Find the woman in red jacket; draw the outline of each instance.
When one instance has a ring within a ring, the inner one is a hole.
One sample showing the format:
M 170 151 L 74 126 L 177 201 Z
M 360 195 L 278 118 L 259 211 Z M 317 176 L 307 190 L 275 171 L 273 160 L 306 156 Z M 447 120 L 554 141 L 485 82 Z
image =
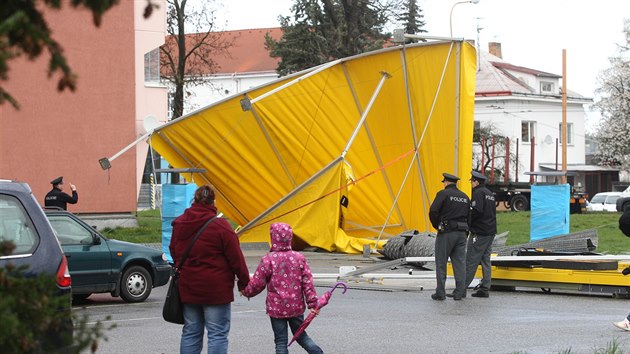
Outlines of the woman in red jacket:
M 181 267 L 179 286 L 180 297 L 184 305 L 184 323 L 180 345 L 180 353 L 200 353 L 203 345 L 204 325 L 208 333 L 208 353 L 227 353 L 231 314 L 231 304 L 234 300 L 234 282 L 237 277 L 239 291 L 243 290 L 249 282 L 249 272 L 237 236 L 225 219 L 216 217 L 204 230 L 194 244 L 185 262 Z M 211 218 L 217 216 L 217 210 L 214 204 L 215 192 L 211 185 L 205 185 L 196 189 L 193 205 L 172 222 L 173 230 L 170 250 L 176 266 L 198 230 Z

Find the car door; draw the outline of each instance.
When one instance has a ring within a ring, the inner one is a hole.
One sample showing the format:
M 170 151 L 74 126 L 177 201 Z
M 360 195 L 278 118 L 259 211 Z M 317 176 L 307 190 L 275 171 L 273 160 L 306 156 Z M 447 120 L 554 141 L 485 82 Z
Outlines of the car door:
M 616 203 L 619 198 L 620 195 L 615 195 L 609 195 L 606 199 L 605 203 L 604 208 L 605 211 L 614 212 L 616 212 Z
M 90 288 L 90 292 L 107 291 L 114 288 L 115 280 L 112 274 L 111 265 L 111 257 L 109 248 L 107 242 L 103 239 L 91 228 L 78 220 L 69 214 L 48 214 L 48 219 L 55 230 L 59 240 L 66 255 L 71 276 L 73 289 L 78 290 L 82 287 L 84 291 Z
M 604 207 L 604 204 L 606 200 L 606 195 L 601 193 L 596 193 L 592 198 L 590 202 L 590 205 L 591 211 L 603 211 Z

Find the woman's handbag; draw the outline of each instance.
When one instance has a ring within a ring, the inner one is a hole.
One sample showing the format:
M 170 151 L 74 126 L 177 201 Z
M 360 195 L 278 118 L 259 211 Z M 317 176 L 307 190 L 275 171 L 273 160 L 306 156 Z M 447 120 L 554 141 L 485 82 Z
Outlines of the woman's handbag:
M 176 271 L 174 271 L 170 281 L 169 286 L 165 300 L 162 314 L 165 321 L 177 324 L 184 324 L 183 311 L 183 305 L 180 299 L 178 288 L 179 273 Z
M 181 301 L 178 286 L 180 271 L 191 250 L 193 245 L 205 228 L 218 216 L 214 216 L 205 223 L 197 232 L 195 236 L 191 241 L 187 249 L 183 255 L 180 264 L 173 268 L 173 273 L 170 281 L 169 286 L 163 308 L 163 312 L 162 314 L 165 321 L 177 324 L 184 324 L 183 309 L 183 305 Z

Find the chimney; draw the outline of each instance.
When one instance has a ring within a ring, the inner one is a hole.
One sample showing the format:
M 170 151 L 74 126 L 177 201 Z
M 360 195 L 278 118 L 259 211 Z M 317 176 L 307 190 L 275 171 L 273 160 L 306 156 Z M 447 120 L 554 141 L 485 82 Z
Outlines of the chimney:
M 493 55 L 502 59 L 501 43 L 497 42 L 490 42 L 488 43 L 489 47 L 489 53 Z

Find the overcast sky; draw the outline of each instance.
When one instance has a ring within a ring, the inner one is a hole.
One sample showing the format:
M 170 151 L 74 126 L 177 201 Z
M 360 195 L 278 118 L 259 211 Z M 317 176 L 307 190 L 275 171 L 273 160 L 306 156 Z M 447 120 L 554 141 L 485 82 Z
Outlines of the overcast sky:
M 481 50 L 487 50 L 489 42 L 501 42 L 503 59 L 513 64 L 562 75 L 562 49 L 567 50 L 567 85 L 569 89 L 588 97 L 595 97 L 596 79 L 600 71 L 608 67 L 608 58 L 616 54 L 616 44 L 624 44 L 623 20 L 630 17 L 630 0 L 523 0 L 480 0 L 479 4 L 463 3 L 453 6 L 458 1 L 450 0 L 418 0 L 418 4 L 423 11 L 428 35 L 450 37 L 450 14 L 452 8 L 452 22 L 453 36 L 479 40 Z M 278 15 L 290 15 L 293 0 L 226 0 L 217 11 L 218 19 L 221 23 L 227 22 L 227 29 L 231 30 L 279 26 L 277 19 Z M 593 125 L 598 115 L 590 115 L 589 128 Z

